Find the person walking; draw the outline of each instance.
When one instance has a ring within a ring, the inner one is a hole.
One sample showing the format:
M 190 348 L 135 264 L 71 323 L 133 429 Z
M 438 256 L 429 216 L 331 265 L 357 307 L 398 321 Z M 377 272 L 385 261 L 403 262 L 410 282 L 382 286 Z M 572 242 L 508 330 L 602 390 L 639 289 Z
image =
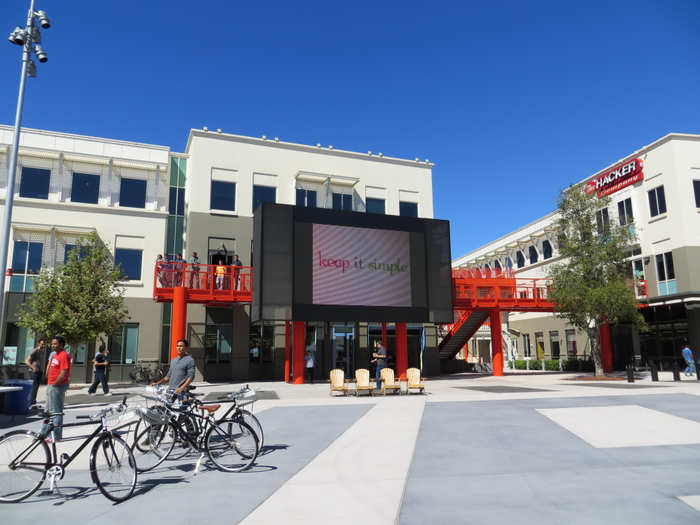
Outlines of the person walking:
M 43 376 L 42 367 L 42 363 L 46 346 L 46 341 L 44 338 L 40 338 L 37 345 L 25 360 L 25 364 L 30 368 L 30 376 L 33 382 L 30 398 L 30 408 L 35 407 L 37 403 L 36 399 L 39 387 Z
M 175 390 L 176 393 L 180 393 L 194 380 L 195 372 L 195 362 L 191 355 L 188 354 L 188 340 L 182 339 L 177 341 L 177 348 L 178 356 L 171 361 L 167 375 L 159 381 L 151 383 L 151 387 L 168 382 L 168 390 Z
M 695 374 L 695 364 L 694 357 L 692 351 L 689 347 L 688 341 L 684 341 L 684 346 L 681 352 L 682 356 L 686 363 L 685 374 L 687 376 L 691 376 Z
M 305 371 L 306 381 L 311 384 L 313 384 L 313 379 L 314 359 L 312 351 L 307 349 L 305 355 Z
M 109 361 L 105 351 L 104 345 L 101 345 L 98 350 L 93 360 L 93 366 L 94 380 L 88 390 L 88 395 L 95 395 L 98 384 L 102 382 L 103 395 L 112 395 L 109 391 L 107 376 L 107 369 L 109 365 Z
M 387 355 L 386 350 L 383 344 L 379 340 L 375 340 L 375 351 L 373 354 L 373 358 L 372 362 L 376 362 L 376 388 L 379 389 L 381 388 L 381 370 L 386 367 L 387 363 Z
M 66 392 L 69 386 L 70 378 L 71 360 L 68 354 L 65 350 L 65 338 L 56 335 L 51 342 L 51 347 L 53 352 L 48 363 L 47 368 L 46 411 L 52 413 L 57 413 L 53 418 L 53 424 L 57 427 L 55 430 L 55 437 L 57 441 L 61 441 L 62 435 L 63 411 Z M 48 425 L 42 426 L 42 432 L 48 430 Z

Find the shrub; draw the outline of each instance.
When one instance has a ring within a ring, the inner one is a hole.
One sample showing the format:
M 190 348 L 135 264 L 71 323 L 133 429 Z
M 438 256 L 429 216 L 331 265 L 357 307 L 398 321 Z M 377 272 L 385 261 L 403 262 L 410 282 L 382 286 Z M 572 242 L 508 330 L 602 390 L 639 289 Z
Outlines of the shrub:
M 559 371 L 559 360 L 557 359 L 550 359 L 545 361 L 545 369 L 551 371 Z

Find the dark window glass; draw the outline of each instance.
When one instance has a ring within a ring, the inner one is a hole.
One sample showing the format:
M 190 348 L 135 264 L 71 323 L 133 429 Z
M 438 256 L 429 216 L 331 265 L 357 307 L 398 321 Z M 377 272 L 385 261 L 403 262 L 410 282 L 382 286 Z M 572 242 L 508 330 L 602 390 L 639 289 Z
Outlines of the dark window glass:
M 184 215 L 184 188 L 170 187 L 169 200 L 169 213 L 172 215 Z
M 649 203 L 650 207 L 650 213 L 651 217 L 661 214 L 666 213 L 667 211 L 665 199 L 665 194 L 663 185 L 653 189 L 648 192 Z
M 559 331 L 550 331 L 550 341 L 551 355 L 552 359 L 560 359 L 560 350 Z
M 385 199 L 367 198 L 366 201 L 366 210 L 368 213 L 385 214 Z
M 76 248 L 76 245 L 67 244 L 66 246 L 65 244 L 64 257 L 64 264 L 68 261 L 71 251 Z M 87 253 L 87 249 L 85 246 L 81 246 L 78 258 L 81 259 L 85 257 Z
M 23 167 L 21 172 L 20 193 L 20 197 L 25 197 L 41 199 L 48 199 L 50 180 L 50 170 Z
M 114 255 L 115 266 L 119 266 L 121 269 L 122 280 L 141 280 L 142 250 L 126 249 L 115 249 L 115 257 Z
M 71 192 L 71 202 L 76 202 L 98 204 L 100 176 L 98 175 L 78 173 L 73 173 Z
M 506 260 L 506 266 L 508 269 L 512 269 L 513 265 L 512 259 L 509 257 L 507 257 Z
M 668 252 L 664 254 L 664 258 L 666 269 L 667 279 L 675 279 L 675 272 L 674 268 L 672 252 Z
M 664 266 L 663 256 L 662 254 L 661 254 L 656 255 L 657 274 L 659 282 L 660 281 L 665 281 L 666 279 L 666 274 Z
M 552 257 L 552 247 L 549 241 L 545 240 L 543 243 L 543 255 L 544 259 L 548 259 Z
M 12 260 L 12 269 L 15 274 L 38 274 L 41 268 L 43 245 L 42 243 L 19 241 L 15 241 Z
M 500 263 L 497 259 L 495 262 L 494 260 L 494 269 L 499 270 L 499 271 L 503 269 L 502 268 Z
M 253 212 L 262 203 L 268 202 L 272 203 L 276 202 L 276 188 L 272 187 L 264 186 L 254 185 L 253 190 Z
M 136 362 L 138 353 L 138 341 L 139 325 L 136 323 L 129 323 L 122 326 L 109 337 L 108 345 L 110 350 L 109 355 L 109 360 L 111 364 L 132 364 Z
M 348 194 L 332 193 L 332 205 L 334 210 L 343 211 L 352 211 L 352 196 Z
M 119 205 L 122 207 L 145 208 L 146 194 L 146 188 L 147 184 L 146 180 L 123 178 L 122 177 L 120 185 L 120 200 Z
M 216 210 L 236 211 L 235 204 L 236 184 L 237 183 L 211 180 L 210 208 Z
M 696 207 L 700 208 L 700 180 L 694 180 L 693 183 Z
M 609 216 L 607 208 L 602 209 L 596 212 L 596 217 L 597 229 L 599 236 L 609 232 Z
M 517 267 L 520 268 L 524 267 L 525 263 L 525 259 L 523 253 L 519 250 L 516 255 L 516 257 Z
M 532 264 L 538 262 L 538 254 L 536 249 L 534 246 L 530 246 L 529 249 L 529 255 L 530 263 Z
M 411 217 L 418 217 L 418 204 L 410 202 L 399 202 L 399 208 L 400 216 Z
M 296 205 L 298 206 L 314 208 L 317 207 L 317 192 L 313 190 L 296 189 Z
M 620 225 L 624 225 L 631 224 L 634 220 L 633 216 L 631 198 L 624 199 L 626 200 L 618 202 L 618 214 L 620 222 Z

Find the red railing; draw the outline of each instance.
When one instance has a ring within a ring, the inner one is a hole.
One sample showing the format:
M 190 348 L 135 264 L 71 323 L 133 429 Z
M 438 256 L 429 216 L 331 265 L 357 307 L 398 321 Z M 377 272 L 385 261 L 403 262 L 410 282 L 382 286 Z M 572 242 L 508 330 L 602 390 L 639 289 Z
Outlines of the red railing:
M 547 279 L 534 279 L 514 278 L 512 272 L 495 271 L 476 269 L 455 269 L 453 273 L 454 307 L 461 309 L 497 309 L 519 311 L 552 311 L 554 306 L 548 297 L 551 280 Z
M 214 265 L 196 264 L 174 261 L 169 261 L 156 264 L 154 271 L 154 283 L 153 298 L 159 302 L 171 302 L 173 298 L 173 291 L 175 287 L 185 287 L 187 303 L 248 303 L 252 301 L 252 281 L 253 271 L 252 267 L 228 265 Z

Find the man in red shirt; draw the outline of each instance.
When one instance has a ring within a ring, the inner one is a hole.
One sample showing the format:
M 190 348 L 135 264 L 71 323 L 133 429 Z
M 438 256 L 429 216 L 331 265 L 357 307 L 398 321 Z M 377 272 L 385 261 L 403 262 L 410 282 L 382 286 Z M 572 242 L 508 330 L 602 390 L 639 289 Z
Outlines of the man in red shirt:
M 55 436 L 56 440 L 62 439 L 62 431 L 63 413 L 65 395 L 69 385 L 70 378 L 71 358 L 65 350 L 65 338 L 56 335 L 51 342 L 52 354 L 47 367 L 46 412 L 62 413 L 53 417 L 53 422 L 57 427 L 55 430 Z M 42 432 L 48 429 L 46 425 L 42 428 Z

